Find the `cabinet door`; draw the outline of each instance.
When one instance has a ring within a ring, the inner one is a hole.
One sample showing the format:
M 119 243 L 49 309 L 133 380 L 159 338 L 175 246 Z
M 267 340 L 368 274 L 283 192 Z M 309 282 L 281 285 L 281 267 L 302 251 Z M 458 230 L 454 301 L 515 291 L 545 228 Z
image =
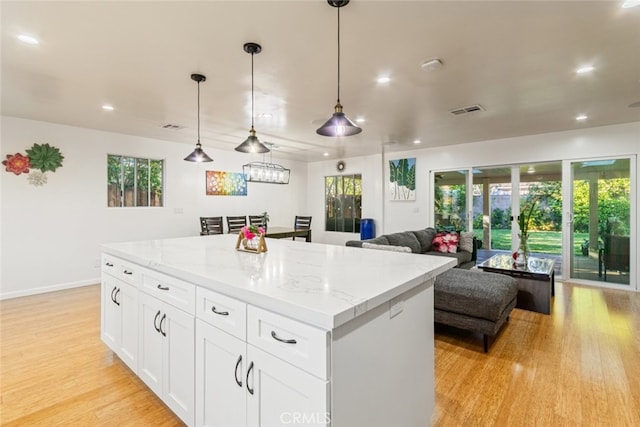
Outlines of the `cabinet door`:
M 138 353 L 138 375 L 157 396 L 162 397 L 162 378 L 163 344 L 164 338 L 159 329 L 159 324 L 163 317 L 162 304 L 159 300 L 140 291 L 139 298 L 139 331 L 138 338 L 139 342 Z
M 119 305 L 121 327 L 120 334 L 121 338 L 118 353 L 120 357 L 129 367 L 132 371 L 137 372 L 138 336 L 138 289 L 123 282 L 120 282 L 119 287 L 120 291 L 115 298 Z
M 159 325 L 165 342 L 165 357 L 164 362 L 166 375 L 163 379 L 163 401 L 188 425 L 194 425 L 194 406 L 195 398 L 194 394 L 195 360 L 195 324 L 194 316 L 187 313 L 168 304 L 163 304 L 163 310 L 166 315 Z
M 330 425 L 329 403 L 329 383 L 293 366 L 288 363 L 248 344 L 247 349 L 249 375 L 247 377 L 247 387 L 254 393 L 247 396 L 247 426 L 303 425 L 308 426 Z
M 196 426 L 246 426 L 246 346 L 245 342 L 198 319 L 196 319 Z
M 101 337 L 103 342 L 113 351 L 117 353 L 120 345 L 121 318 L 119 306 L 114 301 L 114 296 L 118 288 L 118 280 L 109 275 L 102 274 L 102 286 L 101 291 L 102 295 L 101 314 Z

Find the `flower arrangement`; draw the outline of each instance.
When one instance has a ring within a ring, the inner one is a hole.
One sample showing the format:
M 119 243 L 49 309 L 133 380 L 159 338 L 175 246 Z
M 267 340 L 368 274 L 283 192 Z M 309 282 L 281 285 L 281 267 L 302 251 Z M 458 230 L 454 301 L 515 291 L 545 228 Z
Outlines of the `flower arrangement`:
M 256 237 L 262 235 L 264 235 L 265 231 L 263 227 L 261 227 L 254 225 L 250 225 L 248 226 L 244 226 L 241 230 L 241 232 L 245 239 L 250 240 L 251 240 Z
M 528 244 L 528 233 L 529 223 L 539 197 L 534 197 L 531 202 L 531 206 L 524 206 L 518 218 L 518 223 L 520 231 L 519 238 L 520 236 L 520 246 L 518 250 L 512 254 L 514 260 L 523 264 L 525 264 L 529 253 Z

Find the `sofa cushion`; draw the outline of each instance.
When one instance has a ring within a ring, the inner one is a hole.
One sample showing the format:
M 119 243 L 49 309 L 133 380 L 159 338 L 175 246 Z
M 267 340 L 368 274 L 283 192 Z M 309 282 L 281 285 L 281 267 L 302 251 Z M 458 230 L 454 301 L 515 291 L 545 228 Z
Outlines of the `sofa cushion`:
M 416 237 L 420 243 L 421 249 L 420 253 L 425 253 L 430 251 L 432 242 L 436 234 L 436 230 L 430 227 L 422 230 L 412 231 L 412 232 Z
M 462 232 L 460 233 L 460 237 L 459 246 L 460 250 L 468 252 L 473 252 L 473 232 Z
M 444 253 L 448 252 L 451 253 L 455 253 L 458 251 L 459 235 L 456 233 L 449 233 L 441 232 L 437 233 L 432 242 L 432 250 Z
M 420 243 L 413 232 L 408 231 L 406 232 L 394 233 L 386 235 L 389 244 L 396 246 L 405 246 L 410 247 L 413 253 L 421 253 L 421 247 Z M 375 242 L 369 242 L 372 243 L 377 243 Z
M 464 263 L 471 261 L 472 255 L 471 253 L 464 251 L 454 253 L 444 252 L 431 251 L 426 254 L 431 255 L 449 257 L 457 259 L 457 267 Z
M 397 252 L 411 253 L 412 251 L 410 247 L 405 246 L 383 245 L 371 243 L 365 241 L 362 245 L 362 248 L 374 249 L 379 250 L 383 250 Z
M 382 235 L 372 239 L 364 240 L 351 240 L 346 242 L 344 246 L 357 247 L 362 247 L 362 244 L 365 242 L 376 244 L 388 245 L 389 241 L 387 240 L 386 236 Z
M 517 283 L 514 278 L 504 275 L 473 270 L 450 269 L 437 277 L 434 284 L 434 307 L 437 309 L 492 321 L 500 319 L 505 309 L 517 296 Z

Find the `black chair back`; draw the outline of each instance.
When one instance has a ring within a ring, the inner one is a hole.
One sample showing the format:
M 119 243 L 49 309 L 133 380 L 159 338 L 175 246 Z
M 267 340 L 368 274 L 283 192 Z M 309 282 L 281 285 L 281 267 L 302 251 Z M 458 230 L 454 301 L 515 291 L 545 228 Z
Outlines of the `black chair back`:
M 228 233 L 232 234 L 236 234 L 240 232 L 243 227 L 247 225 L 247 216 L 227 216 L 226 219 L 227 223 Z
M 223 220 L 221 215 L 216 217 L 200 217 L 201 231 L 200 235 L 210 235 L 223 234 Z

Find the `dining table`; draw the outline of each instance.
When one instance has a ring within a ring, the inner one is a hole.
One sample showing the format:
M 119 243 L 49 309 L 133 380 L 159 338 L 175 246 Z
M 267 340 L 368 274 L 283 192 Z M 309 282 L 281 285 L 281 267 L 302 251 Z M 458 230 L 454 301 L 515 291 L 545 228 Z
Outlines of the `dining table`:
M 274 238 L 279 239 L 293 237 L 304 237 L 307 242 L 311 242 L 312 233 L 311 229 L 297 229 L 292 227 L 278 226 L 269 226 L 266 230 L 265 237 L 270 238 Z

